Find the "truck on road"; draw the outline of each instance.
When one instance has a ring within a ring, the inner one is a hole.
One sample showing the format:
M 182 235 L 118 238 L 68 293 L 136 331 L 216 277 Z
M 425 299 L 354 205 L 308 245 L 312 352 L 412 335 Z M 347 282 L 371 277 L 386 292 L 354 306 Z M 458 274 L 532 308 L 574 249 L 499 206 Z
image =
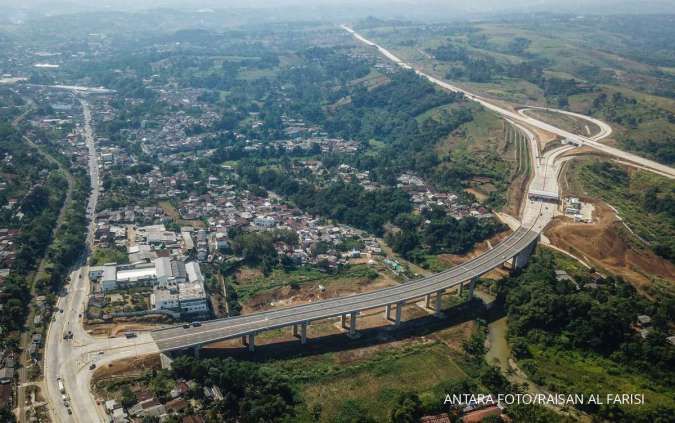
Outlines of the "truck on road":
M 61 379 L 62 378 L 57 378 L 58 387 L 61 394 L 65 394 L 65 388 Z

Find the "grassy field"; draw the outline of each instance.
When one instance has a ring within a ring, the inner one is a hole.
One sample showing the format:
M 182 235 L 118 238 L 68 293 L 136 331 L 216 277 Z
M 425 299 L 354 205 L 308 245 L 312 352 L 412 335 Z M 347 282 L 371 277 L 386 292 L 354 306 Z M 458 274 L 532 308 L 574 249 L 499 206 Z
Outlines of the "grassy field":
M 592 136 L 598 133 L 600 129 L 599 127 L 591 122 L 578 118 L 560 113 L 553 112 L 545 110 L 537 110 L 535 109 L 524 112 L 528 115 L 539 119 L 554 125 L 567 131 L 585 136 Z
M 611 25 L 598 25 L 580 20 L 573 22 L 552 19 L 543 23 L 539 19 L 535 21 L 509 22 L 482 22 L 454 30 L 451 25 L 448 31 L 436 31 L 412 25 L 398 25 L 394 27 L 380 27 L 364 31 L 369 36 L 402 57 L 441 77 L 445 76 L 450 67 L 464 67 L 460 61 L 437 61 L 426 51 L 449 43 L 465 50 L 471 57 L 494 60 L 497 65 L 508 66 L 534 60 L 545 61 L 544 76 L 564 79 L 572 79 L 610 86 L 617 89 L 627 89 L 669 101 L 673 100 L 658 96 L 672 84 L 672 68 L 652 65 L 631 57 L 624 35 Z M 464 79 L 453 81 L 489 96 L 521 104 L 544 104 L 546 100 L 544 90 L 539 86 L 525 80 L 513 78 L 506 74 L 498 73 L 487 83 L 468 82 Z M 526 44 L 522 50 L 513 49 L 512 44 L 516 38 L 526 40 Z M 650 52 L 643 50 L 639 53 L 648 57 Z
M 299 359 L 274 362 L 266 365 L 288 375 L 298 387 L 305 406 L 299 412 L 298 421 L 310 421 L 332 422 L 345 401 L 354 400 L 365 407 L 376 421 L 387 421 L 389 411 L 394 404 L 396 394 L 403 391 L 415 391 L 432 402 L 436 396 L 433 392 L 434 385 L 450 380 L 459 380 L 468 377 L 462 369 L 462 355 L 455 352 L 443 342 L 431 340 L 413 340 L 402 345 L 388 346 L 371 351 L 356 350 L 346 353 L 331 353 Z M 320 419 L 316 418 L 317 411 L 320 411 Z
M 203 228 L 206 226 L 204 222 L 200 220 L 185 220 L 181 219 L 178 210 L 168 201 L 163 201 L 158 204 L 170 218 L 171 217 L 178 225 L 191 226 L 198 228 Z
M 128 263 L 128 256 L 126 252 L 122 249 L 110 248 L 96 248 L 93 252 L 92 257 L 89 259 L 92 266 L 98 265 L 102 265 L 107 263 L 111 263 L 124 264 Z
M 306 285 L 316 285 L 320 284 L 326 287 L 329 285 L 333 286 L 343 284 L 349 286 L 367 281 L 373 281 L 379 277 L 379 273 L 371 267 L 364 265 L 353 265 L 334 274 L 323 272 L 316 268 L 306 267 L 290 271 L 279 269 L 274 269 L 268 277 L 256 272 L 250 273 L 242 278 L 239 278 L 238 283 L 234 286 L 241 301 L 245 302 L 252 297 L 258 294 L 288 286 L 299 288 Z
M 492 193 L 506 192 L 507 183 L 517 170 L 518 165 L 516 156 L 517 146 L 506 137 L 504 121 L 493 113 L 473 105 L 474 111 L 474 120 L 463 125 L 436 145 L 436 150 L 441 160 L 446 161 L 451 165 L 467 168 L 470 174 L 480 177 L 467 181 L 467 187 L 479 192 L 477 197 L 488 197 Z M 503 198 L 493 205 L 500 206 L 503 202 Z
M 600 356 L 587 353 L 582 354 L 574 351 L 529 346 L 534 358 L 519 360 L 519 366 L 527 371 L 534 382 L 541 385 L 551 392 L 597 394 L 604 398 L 607 394 L 618 393 L 644 393 L 646 405 L 639 407 L 651 409 L 657 406 L 675 408 L 675 400 L 672 396 L 672 390 L 654 383 L 654 379 L 649 379 L 640 374 L 628 371 L 626 369 L 617 367 L 617 364 Z
M 367 34 L 402 57 L 441 78 L 449 78 L 456 84 L 494 99 L 522 105 L 544 105 L 548 103 L 602 119 L 612 125 L 614 132 L 612 137 L 621 148 L 667 164 L 675 162 L 675 149 L 672 145 L 672 135 L 675 131 L 675 101 L 672 97 L 673 76 L 671 67 L 650 64 L 650 60 L 663 60 L 664 51 L 630 50 L 625 35 L 606 23 L 598 25 L 583 20 L 562 22 L 554 19 L 544 23 L 520 22 L 485 22 L 455 31 L 434 31 L 410 25 L 372 29 Z M 582 93 L 556 94 L 545 90 L 546 84 L 532 79 L 519 78 L 509 73 L 508 69 L 520 63 L 543 61 L 543 78 L 576 81 L 582 86 Z M 466 78 L 466 62 L 461 60 L 447 61 L 435 59 L 428 51 L 443 45 L 451 45 L 464 51 L 473 60 L 486 60 L 492 63 L 491 75 L 485 83 Z M 544 119 L 566 129 L 587 135 L 586 122 L 580 123 L 566 117 L 547 115 Z M 594 100 L 603 95 L 612 98 L 618 92 L 631 101 L 624 104 L 594 104 Z M 449 69 L 464 69 L 464 76 L 450 76 L 446 75 Z M 517 39 L 526 41 L 522 50 L 514 49 L 511 44 Z M 593 125 L 587 124 L 591 133 L 598 131 Z
M 627 171 L 618 166 L 609 164 L 605 165 L 592 161 L 587 161 L 572 166 L 573 184 L 576 192 L 583 193 L 602 199 L 617 209 L 619 215 L 633 232 L 653 247 L 659 245 L 672 246 L 675 235 L 675 219 L 668 205 L 668 198 L 672 199 L 675 192 L 675 182 L 666 178 L 644 171 L 631 170 Z M 653 200 L 645 194 L 652 191 L 656 193 Z

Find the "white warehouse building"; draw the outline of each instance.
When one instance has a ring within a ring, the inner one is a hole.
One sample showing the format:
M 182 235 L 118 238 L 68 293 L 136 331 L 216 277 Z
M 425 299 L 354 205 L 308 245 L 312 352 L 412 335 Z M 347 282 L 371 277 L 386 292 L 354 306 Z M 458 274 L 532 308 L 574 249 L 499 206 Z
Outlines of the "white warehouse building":
M 153 310 L 170 310 L 179 311 L 184 314 L 206 314 L 209 309 L 204 283 L 204 279 L 198 262 L 185 262 L 178 260 L 172 260 L 168 257 L 160 257 L 149 263 L 146 262 L 128 265 L 109 264 L 90 268 L 89 275 L 92 280 L 98 281 L 103 292 L 138 286 L 150 286 L 154 288 L 150 298 L 151 306 Z

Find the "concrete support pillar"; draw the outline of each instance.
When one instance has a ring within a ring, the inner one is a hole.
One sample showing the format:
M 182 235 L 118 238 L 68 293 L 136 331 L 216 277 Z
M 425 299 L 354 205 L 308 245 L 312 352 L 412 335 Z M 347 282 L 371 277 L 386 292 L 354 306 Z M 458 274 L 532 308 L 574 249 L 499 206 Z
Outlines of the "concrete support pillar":
M 399 326 L 400 325 L 402 310 L 404 303 L 405 302 L 398 302 L 396 308 L 395 322 L 394 324 L 395 326 Z
M 529 258 L 535 248 L 539 238 L 537 238 L 529 245 L 525 248 L 512 259 L 513 267 L 512 265 L 513 270 L 517 270 L 522 268 L 526 266 L 529 260 Z
M 470 281 L 469 290 L 468 296 L 470 301 L 473 298 L 475 286 L 477 279 L 475 278 Z
M 347 327 L 346 322 L 346 314 L 342 314 L 341 317 L 341 326 L 344 330 Z
M 198 345 L 193 348 L 194 358 L 198 359 L 200 355 L 200 351 L 202 347 Z
M 308 323 L 306 322 L 302 322 L 301 325 L 300 336 L 301 344 L 306 344 L 307 340 L 307 327 Z
M 460 283 L 458 288 L 457 295 L 459 297 L 461 297 L 463 290 L 463 283 L 464 282 Z
M 350 313 L 350 317 L 349 334 L 351 335 L 355 335 L 356 333 L 356 329 L 357 313 L 358 312 L 354 311 Z
M 248 335 L 248 349 L 251 353 L 252 352 L 255 350 L 255 334 L 253 333 Z
M 441 309 L 442 307 L 442 298 L 443 290 L 440 290 L 436 292 L 435 306 L 435 316 L 437 317 L 441 317 L 442 315 Z
M 391 304 L 387 304 L 386 306 L 385 313 L 385 320 L 391 320 Z
M 427 294 L 425 298 L 425 307 L 426 309 L 430 309 L 431 307 L 431 294 Z

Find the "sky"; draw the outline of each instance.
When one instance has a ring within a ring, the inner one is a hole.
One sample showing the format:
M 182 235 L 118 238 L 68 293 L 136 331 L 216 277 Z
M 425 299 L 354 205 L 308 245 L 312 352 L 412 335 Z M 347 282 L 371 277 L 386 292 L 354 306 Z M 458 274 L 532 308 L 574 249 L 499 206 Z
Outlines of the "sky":
M 671 0 L 94 0 L 0 0 L 0 8 L 12 10 L 26 10 L 33 13 L 48 14 L 69 13 L 96 10 L 136 10 L 163 7 L 192 10 L 207 9 L 221 9 L 235 8 L 239 9 L 296 10 L 303 16 L 315 16 L 322 19 L 333 17 L 365 16 L 372 15 L 380 17 L 415 18 L 434 17 L 441 18 L 452 18 L 511 13 L 557 12 L 581 14 L 634 13 L 675 13 L 675 1 Z

